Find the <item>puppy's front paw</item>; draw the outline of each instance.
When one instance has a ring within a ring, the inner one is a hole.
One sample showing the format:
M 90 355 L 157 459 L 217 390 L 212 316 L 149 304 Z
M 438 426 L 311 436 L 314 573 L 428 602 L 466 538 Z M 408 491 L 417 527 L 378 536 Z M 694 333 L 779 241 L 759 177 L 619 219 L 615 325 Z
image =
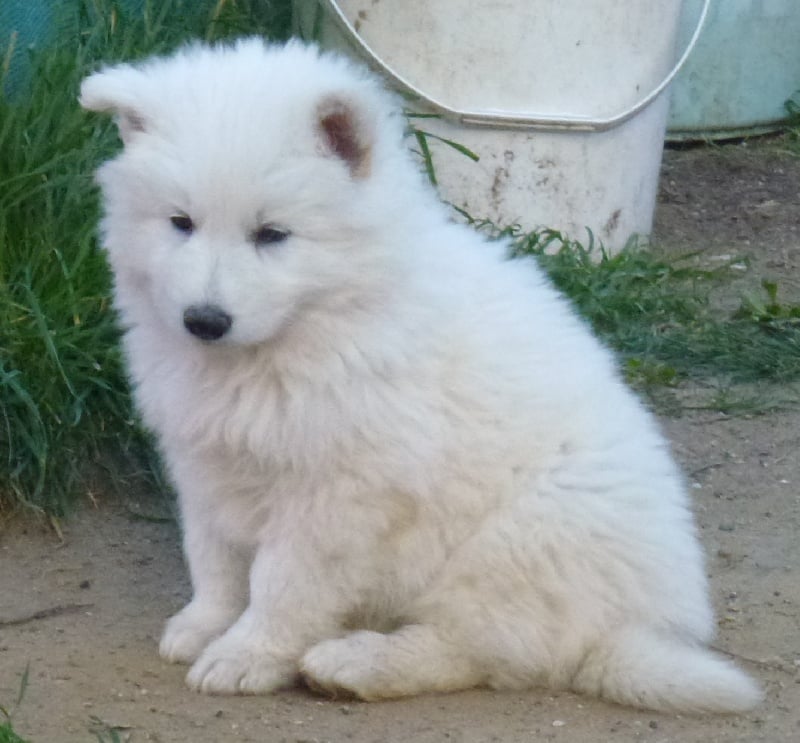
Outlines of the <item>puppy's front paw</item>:
M 188 686 L 195 690 L 211 694 L 251 694 L 268 693 L 293 682 L 296 675 L 296 664 L 259 649 L 229 640 L 226 635 L 210 644 L 193 665 L 186 678 Z
M 173 663 L 193 663 L 209 643 L 225 631 L 235 618 L 223 612 L 217 612 L 196 603 L 192 602 L 168 621 L 160 641 L 159 650 L 161 657 Z

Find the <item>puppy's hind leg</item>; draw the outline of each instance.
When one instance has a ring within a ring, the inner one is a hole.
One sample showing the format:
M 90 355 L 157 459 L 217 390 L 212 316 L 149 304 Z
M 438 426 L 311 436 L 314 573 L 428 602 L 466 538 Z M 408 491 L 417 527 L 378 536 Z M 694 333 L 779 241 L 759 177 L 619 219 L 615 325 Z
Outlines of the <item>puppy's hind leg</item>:
M 447 692 L 473 687 L 482 681 L 478 668 L 464 648 L 451 644 L 439 629 L 431 625 L 415 624 L 404 626 L 389 634 L 363 630 L 354 632 L 339 639 L 326 640 L 311 648 L 302 659 L 301 672 L 311 687 L 333 693 L 342 692 L 367 700 L 387 699 L 429 692 Z

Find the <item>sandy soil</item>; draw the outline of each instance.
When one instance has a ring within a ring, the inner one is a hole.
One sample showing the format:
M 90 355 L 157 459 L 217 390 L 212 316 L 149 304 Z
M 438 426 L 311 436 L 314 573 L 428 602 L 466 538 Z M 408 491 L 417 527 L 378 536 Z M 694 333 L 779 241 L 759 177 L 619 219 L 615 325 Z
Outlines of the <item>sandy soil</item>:
M 689 481 L 708 561 L 719 622 L 718 648 L 732 655 L 764 684 L 768 697 L 762 706 L 749 715 L 697 718 L 632 710 L 569 694 L 535 690 L 525 693 L 471 692 L 376 704 L 320 698 L 300 688 L 261 698 L 203 697 L 183 686 L 184 668 L 162 663 L 155 649 L 163 621 L 189 597 L 175 520 L 152 520 L 170 515 L 167 503 L 142 499 L 125 505 L 105 503 L 85 509 L 64 525 L 62 536 L 30 520 L 16 519 L 0 530 L 0 705 L 13 706 L 26 667 L 30 672 L 22 705 L 12 711 L 16 730 L 34 743 L 73 743 L 111 739 L 108 731 L 115 728 L 120 740 L 180 743 L 188 741 L 350 742 L 469 742 L 548 740 L 582 743 L 617 741 L 696 743 L 800 740 L 800 459 L 800 411 L 788 410 L 752 418 L 731 418 L 707 411 L 663 420 Z M 707 248 L 709 255 L 748 254 L 755 267 L 741 282 L 773 277 L 789 295 L 800 295 L 800 159 L 779 153 L 774 143 L 671 151 L 666 156 L 655 236 L 658 243 L 681 250 L 688 245 Z

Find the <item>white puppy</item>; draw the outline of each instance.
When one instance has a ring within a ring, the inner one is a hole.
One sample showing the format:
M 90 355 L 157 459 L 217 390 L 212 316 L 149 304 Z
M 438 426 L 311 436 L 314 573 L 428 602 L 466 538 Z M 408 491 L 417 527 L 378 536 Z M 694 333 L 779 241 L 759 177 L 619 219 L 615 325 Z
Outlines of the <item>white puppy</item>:
M 178 491 L 194 598 L 167 624 L 159 650 L 167 660 L 192 663 L 187 683 L 209 693 L 268 692 L 303 675 L 315 686 L 376 699 L 484 685 L 505 689 L 543 685 L 592 693 L 623 703 L 653 708 L 736 711 L 755 705 L 760 693 L 746 676 L 706 648 L 713 628 L 703 561 L 679 474 L 651 417 L 620 381 L 613 360 L 531 262 L 508 261 L 504 244 L 490 243 L 447 218 L 403 144 L 403 118 L 393 101 L 366 72 L 297 42 L 279 47 L 248 39 L 230 47 L 190 46 L 171 57 L 104 69 L 83 81 L 81 104 L 116 115 L 125 150 L 98 171 L 107 206 L 102 233 L 116 279 L 115 296 L 137 399 L 146 423 L 156 431 Z

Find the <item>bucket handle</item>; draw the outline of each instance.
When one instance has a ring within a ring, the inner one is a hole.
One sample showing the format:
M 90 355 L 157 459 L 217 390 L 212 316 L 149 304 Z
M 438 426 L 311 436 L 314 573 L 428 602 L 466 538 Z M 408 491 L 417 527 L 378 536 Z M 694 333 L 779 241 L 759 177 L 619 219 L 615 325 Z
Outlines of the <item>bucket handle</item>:
M 479 110 L 466 110 L 454 109 L 424 93 L 385 62 L 362 38 L 341 9 L 335 0 L 320 0 L 328 9 L 342 32 L 383 73 L 400 89 L 418 99 L 444 117 L 465 125 L 538 130 L 567 130 L 587 132 L 607 131 L 629 120 L 653 102 L 673 80 L 695 47 L 705 22 L 711 1 L 705 0 L 694 32 L 684 52 L 663 80 L 648 94 L 626 110 L 607 118 L 593 118 L 579 115 L 565 116 L 532 113 L 526 114 L 493 109 Z

